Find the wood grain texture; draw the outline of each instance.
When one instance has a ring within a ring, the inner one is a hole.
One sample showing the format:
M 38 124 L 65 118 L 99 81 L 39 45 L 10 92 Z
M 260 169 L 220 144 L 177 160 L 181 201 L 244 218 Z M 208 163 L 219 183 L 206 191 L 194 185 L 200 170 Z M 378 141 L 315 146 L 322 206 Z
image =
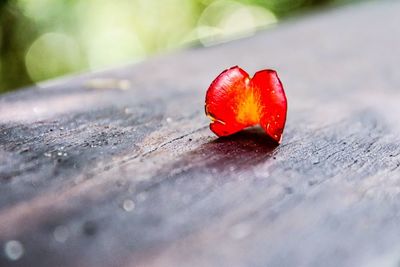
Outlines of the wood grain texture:
M 3 249 L 8 240 L 19 240 L 25 252 L 19 260 L 11 261 L 1 250 L 0 266 L 82 267 L 143 266 L 398 266 L 400 259 L 400 123 L 400 77 L 398 69 L 400 54 L 400 3 L 396 1 L 377 1 L 330 11 L 285 23 L 249 38 L 207 48 L 192 49 L 123 68 L 59 80 L 0 97 L 0 243 Z M 203 108 L 205 91 L 212 79 L 224 69 L 238 64 L 250 73 L 263 68 L 276 68 L 285 86 L 289 102 L 288 120 L 282 145 L 274 147 L 259 129 L 251 129 L 227 138 L 218 139 L 210 132 Z

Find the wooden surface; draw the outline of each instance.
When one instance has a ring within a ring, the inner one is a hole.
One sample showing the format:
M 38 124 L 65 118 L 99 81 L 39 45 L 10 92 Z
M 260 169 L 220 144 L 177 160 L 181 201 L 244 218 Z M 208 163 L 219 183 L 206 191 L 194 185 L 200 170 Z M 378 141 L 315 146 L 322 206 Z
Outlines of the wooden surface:
M 253 37 L 207 48 L 196 48 L 123 68 L 45 83 L 36 87 L 0 96 L 0 266 L 81 267 L 136 266 L 336 266 L 398 266 L 400 259 L 400 77 L 399 72 L 400 48 L 400 3 L 396 1 L 378 1 L 329 11 L 284 23 L 274 29 L 262 32 Z M 209 130 L 203 107 L 205 91 L 212 79 L 224 69 L 237 64 L 251 73 L 263 68 L 276 68 L 286 88 L 289 104 L 288 120 L 283 143 L 275 148 L 257 128 L 225 139 L 217 139 Z

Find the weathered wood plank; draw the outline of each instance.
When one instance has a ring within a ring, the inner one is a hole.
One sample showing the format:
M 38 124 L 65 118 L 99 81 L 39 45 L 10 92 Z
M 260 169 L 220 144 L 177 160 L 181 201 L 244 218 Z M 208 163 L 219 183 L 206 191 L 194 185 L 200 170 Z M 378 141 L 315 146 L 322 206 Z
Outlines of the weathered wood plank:
M 4 249 L 9 240 L 18 240 L 24 249 L 23 255 L 15 262 L 3 251 L 0 257 L 0 266 L 333 266 L 397 266 L 400 260 L 400 165 L 399 122 L 400 78 L 397 67 L 400 56 L 400 3 L 393 1 L 380 1 L 341 9 L 287 23 L 249 38 L 213 47 L 189 50 L 134 66 L 66 79 L 1 96 L 0 101 L 0 243 Z M 245 131 L 229 138 L 216 139 L 207 128 L 208 122 L 203 113 L 204 92 L 209 83 L 222 69 L 238 64 L 251 73 L 262 68 L 277 68 L 285 86 L 289 101 L 289 115 L 283 143 L 275 148 L 258 129 Z

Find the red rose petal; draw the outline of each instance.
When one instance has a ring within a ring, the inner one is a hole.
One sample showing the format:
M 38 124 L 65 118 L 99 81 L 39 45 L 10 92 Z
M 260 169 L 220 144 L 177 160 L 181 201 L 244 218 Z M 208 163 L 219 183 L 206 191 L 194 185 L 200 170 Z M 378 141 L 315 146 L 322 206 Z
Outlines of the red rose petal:
M 272 70 L 264 70 L 257 72 L 251 80 L 249 76 L 244 70 L 236 66 L 222 72 L 212 83 L 208 89 L 206 94 L 205 111 L 207 116 L 211 119 L 210 128 L 217 136 L 225 136 L 233 134 L 247 127 L 259 124 L 269 136 L 279 143 L 281 139 L 286 120 L 287 104 L 286 98 L 282 84 L 279 79 L 276 72 Z

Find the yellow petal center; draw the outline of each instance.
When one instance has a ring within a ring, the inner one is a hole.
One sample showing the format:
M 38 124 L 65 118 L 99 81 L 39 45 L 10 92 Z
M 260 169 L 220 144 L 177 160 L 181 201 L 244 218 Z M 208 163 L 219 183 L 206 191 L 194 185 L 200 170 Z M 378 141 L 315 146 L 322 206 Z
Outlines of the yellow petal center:
M 255 91 L 251 88 L 247 88 L 244 93 L 239 96 L 237 100 L 238 101 L 237 112 L 237 116 L 236 118 L 239 123 L 251 126 L 251 125 L 258 124 L 260 120 L 261 109 L 260 102 L 260 96 L 254 92 Z

